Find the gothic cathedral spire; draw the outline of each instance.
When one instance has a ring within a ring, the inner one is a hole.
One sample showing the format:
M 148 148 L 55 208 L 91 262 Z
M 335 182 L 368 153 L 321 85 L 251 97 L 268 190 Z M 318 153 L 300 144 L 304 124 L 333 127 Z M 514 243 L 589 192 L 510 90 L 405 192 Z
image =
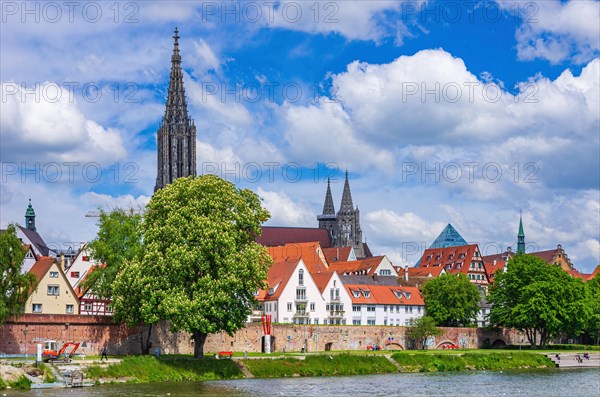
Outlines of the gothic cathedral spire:
M 524 254 L 525 252 L 525 237 L 523 227 L 522 218 L 522 214 L 521 212 L 519 226 L 517 248 L 517 254 Z
M 328 182 L 325 200 L 323 210 L 323 215 L 334 215 L 335 213 L 334 205 L 331 190 L 330 184 L 330 180 L 328 177 Z
M 340 207 L 340 212 L 351 212 L 354 210 L 351 193 L 349 184 L 348 175 L 348 171 L 346 171 L 345 183 L 344 186 L 342 199 Z
M 196 176 L 196 129 L 193 119 L 189 118 L 183 82 L 183 74 L 181 66 L 181 56 L 179 50 L 179 37 L 177 28 L 175 28 L 173 53 L 171 59 L 171 67 L 169 87 L 165 113 L 157 132 L 158 162 L 158 170 L 155 191 L 165 187 L 179 177 Z

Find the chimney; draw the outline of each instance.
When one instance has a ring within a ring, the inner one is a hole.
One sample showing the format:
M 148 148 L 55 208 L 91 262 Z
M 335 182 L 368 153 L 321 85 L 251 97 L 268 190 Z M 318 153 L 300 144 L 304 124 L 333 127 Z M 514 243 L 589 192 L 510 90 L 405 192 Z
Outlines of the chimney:
M 404 268 L 405 276 L 405 280 L 408 284 L 409 275 L 408 274 L 408 265 L 405 265 Z
M 494 258 L 493 265 L 495 266 L 497 262 L 496 258 L 495 260 Z
M 65 270 L 65 258 L 64 253 L 61 253 L 60 256 L 60 266 L 63 271 Z

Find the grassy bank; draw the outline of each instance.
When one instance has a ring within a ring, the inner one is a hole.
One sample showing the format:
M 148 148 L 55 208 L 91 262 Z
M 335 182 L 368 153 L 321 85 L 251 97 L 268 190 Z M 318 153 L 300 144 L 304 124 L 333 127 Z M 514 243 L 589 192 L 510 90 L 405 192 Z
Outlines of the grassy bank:
M 396 366 L 383 356 L 370 356 L 346 354 L 337 354 L 335 355 L 320 355 L 308 356 L 303 360 L 292 358 L 266 359 L 255 359 L 243 360 L 242 362 L 255 377 L 264 378 L 272 378 L 302 376 L 335 376 L 389 373 L 397 372 L 398 370 Z
M 535 353 L 510 351 L 512 352 L 492 353 L 485 354 L 475 353 L 453 354 L 414 354 L 407 352 L 396 353 L 391 356 L 402 368 L 405 372 L 426 372 L 449 371 L 478 370 L 490 370 L 534 368 L 555 367 L 550 359 L 543 355 Z
M 241 370 L 233 360 L 217 360 L 210 358 L 199 360 L 188 358 L 172 358 L 166 357 L 158 359 L 148 356 L 132 356 L 123 358 L 119 364 L 112 364 L 105 368 L 98 366 L 90 366 L 85 377 L 95 379 L 124 379 L 130 382 L 139 382 L 143 383 L 160 382 L 200 381 L 243 378 L 244 376 Z

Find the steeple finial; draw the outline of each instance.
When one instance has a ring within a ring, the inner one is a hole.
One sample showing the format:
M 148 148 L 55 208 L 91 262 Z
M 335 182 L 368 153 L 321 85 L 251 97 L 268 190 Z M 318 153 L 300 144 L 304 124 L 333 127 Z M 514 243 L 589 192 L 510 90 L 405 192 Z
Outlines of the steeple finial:
M 518 234 L 517 249 L 517 254 L 524 254 L 525 252 L 525 236 L 523 228 L 522 217 L 522 210 L 520 210 L 520 218 Z
M 326 195 L 323 210 L 323 215 L 335 215 L 335 211 L 334 206 L 331 190 L 330 183 L 330 178 L 328 178 Z
M 340 212 L 344 211 L 349 213 L 354 211 L 354 207 L 352 202 L 352 198 L 350 189 L 348 175 L 348 171 L 346 170 L 345 184 L 344 185 L 343 194 L 341 203 L 340 208 Z

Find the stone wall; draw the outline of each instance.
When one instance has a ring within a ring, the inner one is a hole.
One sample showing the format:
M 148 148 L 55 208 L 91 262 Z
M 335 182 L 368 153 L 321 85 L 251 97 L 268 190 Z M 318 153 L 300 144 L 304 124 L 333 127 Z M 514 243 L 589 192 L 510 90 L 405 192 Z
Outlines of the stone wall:
M 32 315 L 22 315 L 16 320 L 11 320 L 0 327 L 0 354 L 23 354 L 25 350 L 25 337 L 27 341 L 27 353 L 33 355 L 36 350 L 36 344 L 48 339 L 56 340 L 61 344 L 68 341 L 82 342 L 78 353 L 97 354 L 106 342 L 109 354 L 139 354 L 141 350 L 141 333 L 146 331 L 140 327 L 130 328 L 123 325 L 114 324 L 111 317 L 70 315 Z M 308 351 L 339 350 L 365 350 L 367 345 L 391 343 L 395 349 L 409 349 L 405 327 L 385 326 L 347 326 L 274 324 L 272 335 L 272 352 L 300 351 L 304 344 Z M 442 328 L 445 334 L 435 338 L 429 348 L 434 349 L 446 342 L 469 348 L 482 347 L 486 338 L 491 343 L 519 344 L 523 337 L 514 330 L 489 331 L 479 328 Z M 238 351 L 259 352 L 262 348 L 262 327 L 260 323 L 250 323 L 231 337 L 225 332 L 208 335 L 205 346 L 206 352 L 229 351 Z M 192 354 L 194 345 L 190 335 L 184 332 L 171 333 L 167 324 L 162 323 L 154 327 L 151 341 L 154 347 L 158 346 L 161 352 L 168 354 Z

